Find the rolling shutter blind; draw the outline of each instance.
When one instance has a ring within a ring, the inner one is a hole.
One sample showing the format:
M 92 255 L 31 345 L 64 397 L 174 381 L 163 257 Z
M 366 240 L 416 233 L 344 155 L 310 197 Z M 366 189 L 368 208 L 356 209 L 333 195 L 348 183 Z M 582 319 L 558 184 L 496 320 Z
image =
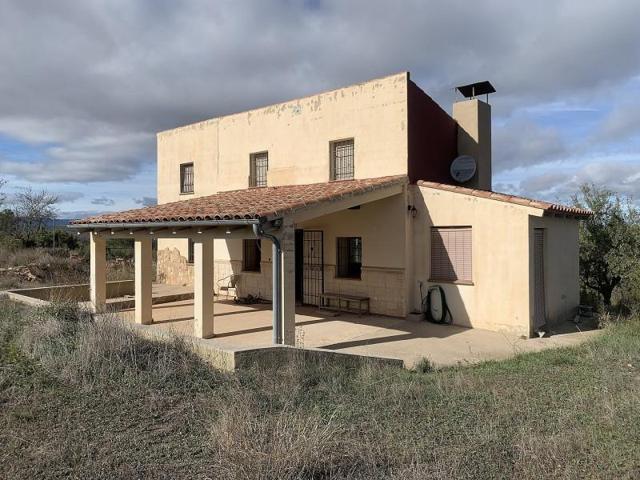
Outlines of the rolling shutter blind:
M 432 280 L 449 281 L 472 282 L 472 227 L 439 228 L 435 227 L 431 231 L 431 269 L 430 276 Z
M 546 308 L 545 295 L 544 272 L 544 229 L 536 228 L 534 231 L 534 318 L 535 328 L 538 328 L 546 324 Z

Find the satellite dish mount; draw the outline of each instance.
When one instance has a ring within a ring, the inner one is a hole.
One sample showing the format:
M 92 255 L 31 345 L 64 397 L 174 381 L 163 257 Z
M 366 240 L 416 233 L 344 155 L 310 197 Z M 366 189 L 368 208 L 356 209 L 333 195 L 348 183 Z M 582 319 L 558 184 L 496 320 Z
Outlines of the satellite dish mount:
M 452 178 L 459 183 L 465 183 L 472 179 L 475 175 L 477 170 L 477 163 L 474 157 L 467 155 L 461 155 L 454 159 L 450 167 L 450 173 Z

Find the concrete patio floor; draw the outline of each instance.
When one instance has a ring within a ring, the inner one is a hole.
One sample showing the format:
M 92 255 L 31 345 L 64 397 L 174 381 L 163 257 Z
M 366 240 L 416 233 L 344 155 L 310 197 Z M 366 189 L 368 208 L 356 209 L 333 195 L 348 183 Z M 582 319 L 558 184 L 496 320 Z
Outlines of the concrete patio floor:
M 508 358 L 520 353 L 578 344 L 597 334 L 597 330 L 580 331 L 574 324 L 568 323 L 560 328 L 563 332 L 546 338 L 524 339 L 497 332 L 446 325 L 441 325 L 373 315 L 361 316 L 342 313 L 337 316 L 326 314 L 313 307 L 298 307 L 296 315 L 296 336 L 297 346 L 308 348 L 320 348 L 355 354 L 396 358 L 403 360 L 406 367 L 411 368 L 416 362 L 425 357 L 437 366 L 445 366 Z M 221 348 L 255 347 L 271 345 L 272 305 L 241 305 L 227 300 L 215 300 L 215 337 L 204 341 Z M 193 335 L 193 299 L 153 305 L 154 327 L 181 335 Z M 133 309 L 119 311 L 118 316 L 128 321 L 133 321 Z

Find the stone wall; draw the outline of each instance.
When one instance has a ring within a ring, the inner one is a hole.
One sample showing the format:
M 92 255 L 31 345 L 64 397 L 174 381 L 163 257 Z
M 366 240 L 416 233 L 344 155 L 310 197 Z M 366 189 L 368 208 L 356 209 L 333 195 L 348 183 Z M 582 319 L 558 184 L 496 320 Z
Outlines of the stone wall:
M 404 269 L 399 269 L 362 266 L 361 279 L 347 279 L 335 277 L 335 265 L 325 265 L 324 272 L 325 272 L 324 285 L 325 292 L 348 294 L 362 296 L 368 296 L 370 300 L 370 309 L 371 313 L 397 317 L 405 317 L 407 313 L 405 303 Z
M 188 263 L 186 257 L 182 256 L 180 252 L 177 248 L 164 248 L 157 251 L 157 281 L 160 283 L 175 285 L 193 285 L 193 265 Z
M 337 278 L 335 274 L 335 265 L 326 264 L 324 270 L 324 292 L 340 293 L 370 297 L 370 307 L 371 313 L 398 317 L 405 317 L 407 313 L 406 306 L 405 276 L 404 269 L 400 269 L 363 266 L 361 280 Z M 271 301 L 272 276 L 271 261 L 261 262 L 261 272 L 243 272 L 241 260 L 215 260 L 214 271 L 214 277 L 216 289 L 219 281 L 235 273 L 239 276 L 237 288 L 238 296 L 243 297 L 250 295 Z M 159 281 L 163 283 L 184 285 L 193 284 L 193 265 L 187 263 L 186 258 L 175 248 L 158 250 L 157 263 Z
M 271 300 L 271 262 L 261 262 L 261 272 L 242 272 L 242 262 L 238 260 L 215 260 L 214 267 L 214 281 L 216 292 L 218 288 L 218 282 L 226 283 L 226 279 L 233 274 L 239 274 L 237 290 L 239 296 L 243 297 L 250 294 L 267 300 Z M 157 277 L 159 283 L 178 285 L 193 285 L 193 264 L 188 264 L 186 259 L 177 248 L 165 248 L 158 251 L 157 256 Z

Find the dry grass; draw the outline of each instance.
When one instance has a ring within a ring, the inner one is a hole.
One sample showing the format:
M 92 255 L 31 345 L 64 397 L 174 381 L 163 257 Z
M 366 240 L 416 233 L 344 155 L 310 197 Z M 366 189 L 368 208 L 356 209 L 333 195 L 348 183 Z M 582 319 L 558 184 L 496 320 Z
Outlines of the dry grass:
M 105 478 L 336 479 L 503 478 L 636 478 L 640 475 L 640 319 L 611 324 L 598 340 L 577 348 L 523 355 L 513 360 L 423 373 L 299 359 L 286 365 L 259 365 L 235 375 L 216 371 L 200 360 L 185 341 L 159 342 L 141 338 L 115 320 L 94 323 L 89 315 L 69 303 L 32 311 L 4 300 L 0 305 L 0 478 Z
M 24 288 L 53 285 L 80 284 L 89 282 L 89 260 L 73 253 L 66 249 L 40 248 L 22 248 L 12 249 L 0 246 L 0 268 L 23 266 L 28 266 L 31 273 L 38 278 L 31 281 L 21 276 L 8 273 L 0 273 L 0 291 L 14 288 Z M 117 259 L 107 261 L 107 280 L 128 280 L 134 278 L 134 265 L 132 260 L 126 259 Z

